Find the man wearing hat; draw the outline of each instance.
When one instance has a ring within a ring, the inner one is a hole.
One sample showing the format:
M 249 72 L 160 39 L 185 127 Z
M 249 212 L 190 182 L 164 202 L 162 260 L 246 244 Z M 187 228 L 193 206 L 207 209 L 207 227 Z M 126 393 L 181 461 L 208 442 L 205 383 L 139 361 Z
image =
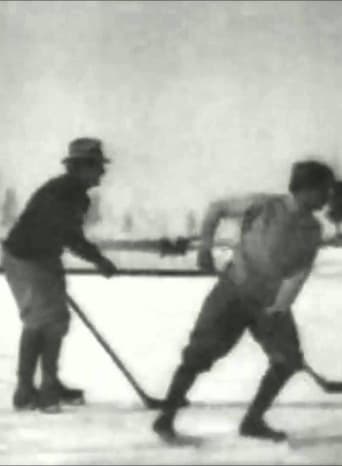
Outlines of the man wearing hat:
M 60 402 L 79 403 L 83 402 L 83 390 L 69 389 L 58 379 L 58 363 L 63 338 L 68 331 L 70 316 L 66 301 L 66 283 L 61 258 L 65 248 L 82 258 L 94 264 L 104 276 L 111 277 L 116 271 L 116 267 L 110 260 L 103 256 L 97 247 L 86 239 L 83 232 L 83 222 L 90 203 L 87 191 L 98 185 L 105 172 L 105 165 L 109 161 L 103 154 L 100 140 L 92 138 L 79 138 L 69 144 L 68 156 L 62 161 L 67 172 L 48 181 L 34 193 L 13 227 L 3 245 L 3 265 L 6 277 L 19 309 L 23 326 L 20 339 L 18 361 L 18 381 L 13 400 L 15 409 L 31 409 L 38 408 L 45 412 L 60 412 Z M 39 358 L 41 365 L 42 380 L 40 390 L 35 389 L 34 380 L 37 365 Z

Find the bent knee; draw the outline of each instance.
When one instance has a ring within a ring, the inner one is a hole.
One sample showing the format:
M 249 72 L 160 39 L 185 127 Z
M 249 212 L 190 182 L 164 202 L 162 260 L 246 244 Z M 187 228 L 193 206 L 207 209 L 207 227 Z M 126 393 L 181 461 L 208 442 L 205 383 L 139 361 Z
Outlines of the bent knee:
M 303 358 L 299 355 L 295 357 L 286 357 L 281 360 L 275 360 L 271 361 L 271 365 L 274 367 L 277 372 L 282 374 L 283 375 L 290 376 L 299 371 L 303 369 Z
M 189 371 L 197 373 L 209 371 L 214 363 L 215 359 L 214 355 L 208 353 L 200 350 L 188 347 L 183 351 L 182 360 L 182 365 L 188 368 Z

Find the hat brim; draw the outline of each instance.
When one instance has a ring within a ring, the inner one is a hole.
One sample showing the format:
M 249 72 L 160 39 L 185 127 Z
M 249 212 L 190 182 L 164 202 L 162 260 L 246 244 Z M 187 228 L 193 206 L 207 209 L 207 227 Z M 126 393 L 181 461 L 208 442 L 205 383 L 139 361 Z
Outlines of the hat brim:
M 99 159 L 95 159 L 91 157 L 67 157 L 65 158 L 60 162 L 64 164 L 70 161 L 82 161 L 86 162 L 90 160 L 92 160 L 95 162 L 106 164 L 112 163 L 111 162 L 111 160 L 105 157 L 103 157 Z

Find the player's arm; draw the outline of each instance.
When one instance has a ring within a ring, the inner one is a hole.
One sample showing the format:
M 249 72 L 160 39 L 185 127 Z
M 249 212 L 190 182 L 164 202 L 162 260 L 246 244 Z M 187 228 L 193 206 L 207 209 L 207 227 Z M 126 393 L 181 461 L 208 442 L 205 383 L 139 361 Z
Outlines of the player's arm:
M 266 311 L 268 314 L 281 313 L 286 312 L 290 309 L 300 292 L 302 288 L 312 269 L 311 264 L 305 268 L 301 269 L 289 277 L 283 279 L 282 283 L 275 299 L 272 305 L 267 308 Z
M 70 208 L 68 209 L 63 209 L 63 215 L 62 219 L 63 223 L 65 246 L 76 255 L 85 260 L 95 265 L 104 276 L 112 276 L 117 270 L 114 264 L 102 254 L 99 248 L 85 237 L 83 229 L 83 216 L 82 212 L 75 209 Z
M 75 254 L 85 260 L 89 262 L 94 264 L 99 270 L 102 274 L 109 277 L 113 275 L 117 270 L 116 266 L 109 259 L 104 256 L 96 245 L 88 240 L 84 235 L 82 229 L 74 230 L 68 232 L 67 247 Z
M 214 242 L 214 237 L 221 220 L 228 218 L 242 218 L 245 212 L 252 204 L 254 202 L 265 199 L 269 195 L 265 194 L 252 194 L 242 197 L 234 197 L 216 200 L 209 205 L 204 215 L 202 223 L 200 247 L 198 253 L 198 266 L 204 270 L 211 271 L 215 269 L 212 253 L 212 249 Z

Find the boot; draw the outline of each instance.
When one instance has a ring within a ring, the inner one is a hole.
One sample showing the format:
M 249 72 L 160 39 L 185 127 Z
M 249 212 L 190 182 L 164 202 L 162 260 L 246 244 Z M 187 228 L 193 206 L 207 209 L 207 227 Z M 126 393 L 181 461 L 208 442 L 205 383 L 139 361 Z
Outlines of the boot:
M 174 419 L 176 414 L 176 410 L 163 411 L 153 424 L 153 431 L 159 435 L 162 439 L 168 442 L 171 442 L 177 438 L 177 435 L 174 429 Z
M 272 366 L 266 373 L 262 380 L 257 393 L 249 409 L 240 426 L 239 431 L 241 435 L 278 441 L 285 440 L 287 437 L 285 432 L 274 430 L 265 423 L 263 416 L 266 411 L 271 405 L 273 401 L 280 391 L 283 386 L 293 373 L 291 369 L 285 366 L 277 365 L 279 366 Z
M 13 396 L 13 405 L 16 410 L 19 411 L 33 410 L 37 408 L 38 402 L 38 390 L 34 387 L 25 385 L 21 380 L 18 384 Z
M 245 417 L 241 424 L 240 429 L 240 434 L 243 436 L 248 436 L 263 439 L 268 439 L 272 440 L 276 442 L 286 440 L 287 436 L 285 432 L 281 431 L 275 430 L 268 426 L 263 419 L 249 418 Z
M 41 411 L 48 414 L 56 414 L 61 412 L 62 410 L 60 405 L 60 401 L 59 390 L 56 384 L 54 383 L 49 385 L 43 384 L 39 394 L 39 399 L 38 406 Z
M 75 405 L 75 406 L 80 405 L 84 405 L 85 403 L 84 395 L 84 391 L 80 389 L 70 388 L 66 386 L 58 379 L 57 382 L 59 390 L 59 393 L 60 401 L 66 404 Z
M 184 405 L 186 398 L 184 397 L 194 382 L 197 375 L 194 371 L 190 371 L 182 364 L 175 373 L 167 394 L 164 406 L 161 413 L 153 424 L 153 430 L 164 439 L 169 441 L 177 437 L 173 426 L 174 420 L 178 410 Z
M 26 328 L 24 327 L 20 338 L 18 364 L 18 383 L 13 396 L 13 405 L 16 410 L 27 410 L 36 409 L 38 402 L 38 391 L 34 385 L 34 376 L 36 369 L 39 356 L 41 352 L 42 343 L 40 331 L 36 329 Z

